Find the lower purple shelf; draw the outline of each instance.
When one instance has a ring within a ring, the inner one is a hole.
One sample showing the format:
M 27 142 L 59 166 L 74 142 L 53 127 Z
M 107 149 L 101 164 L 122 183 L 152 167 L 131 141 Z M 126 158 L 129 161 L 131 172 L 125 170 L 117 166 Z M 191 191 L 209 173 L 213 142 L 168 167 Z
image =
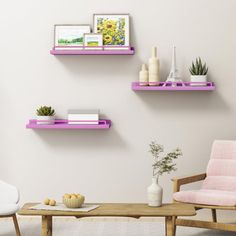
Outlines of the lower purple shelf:
M 33 119 L 34 120 L 29 120 L 29 122 L 26 126 L 26 128 L 31 129 L 109 129 L 111 125 L 111 120 L 99 120 L 99 124 L 94 125 L 94 124 L 86 124 L 81 125 L 73 124 L 68 124 L 68 120 L 57 119 L 55 122 L 56 123 L 51 125 L 41 124 L 37 124 L 37 120 Z
M 133 55 L 135 54 L 135 50 L 134 47 L 130 47 L 129 49 L 113 50 L 65 50 L 55 50 L 54 48 L 49 52 L 53 55 Z
M 175 83 L 169 82 L 161 82 L 157 84 L 159 85 L 154 85 L 150 86 L 146 85 L 140 85 L 140 83 L 138 82 L 133 82 L 132 85 L 132 89 L 135 91 L 210 91 L 215 90 L 215 86 L 214 82 L 207 82 L 204 84 L 200 83 L 186 82 L 179 82 Z

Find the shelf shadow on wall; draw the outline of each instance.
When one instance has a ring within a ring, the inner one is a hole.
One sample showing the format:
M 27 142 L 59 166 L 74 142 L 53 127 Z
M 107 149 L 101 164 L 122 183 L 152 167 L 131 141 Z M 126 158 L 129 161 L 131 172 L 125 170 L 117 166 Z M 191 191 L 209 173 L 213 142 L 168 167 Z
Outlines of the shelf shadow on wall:
M 195 110 L 204 111 L 208 110 L 215 111 L 229 111 L 230 107 L 228 105 L 220 95 L 217 91 L 139 91 L 134 94 L 146 104 L 152 108 L 156 108 L 160 110 L 187 110 L 185 109 L 191 110 Z
M 115 55 L 94 55 L 72 56 L 68 56 L 62 55 L 64 56 L 56 56 L 55 58 L 69 71 L 73 74 L 77 76 L 94 76 L 98 77 L 100 75 L 114 75 L 122 77 L 124 76 L 133 76 L 133 69 L 130 69 L 136 67 L 141 64 L 141 60 L 137 57 L 133 56 Z
M 72 148 L 76 149 L 83 148 L 90 148 L 98 150 L 104 149 L 108 147 L 114 147 L 121 148 L 119 147 L 125 148 L 126 144 L 120 135 L 116 132 L 115 128 L 111 126 L 111 128 L 106 130 L 80 130 L 76 129 L 72 130 L 34 130 L 37 136 L 38 136 L 46 143 L 52 147 L 61 148 L 61 149 Z

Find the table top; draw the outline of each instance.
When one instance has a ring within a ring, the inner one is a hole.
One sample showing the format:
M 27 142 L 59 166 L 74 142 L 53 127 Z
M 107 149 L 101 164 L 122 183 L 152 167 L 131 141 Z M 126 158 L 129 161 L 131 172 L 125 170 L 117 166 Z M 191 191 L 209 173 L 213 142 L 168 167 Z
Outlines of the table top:
M 28 209 L 31 207 L 39 203 L 26 203 L 20 210 L 18 213 L 20 215 L 32 215 L 65 216 L 87 217 L 98 216 L 104 217 L 106 216 L 129 217 L 133 217 L 137 218 L 142 217 L 152 217 L 175 216 L 192 216 L 196 215 L 195 208 L 191 205 L 187 204 L 175 203 L 164 204 L 160 207 L 150 207 L 146 204 L 136 203 L 135 204 L 131 203 L 91 203 L 91 205 L 99 205 L 99 207 L 91 211 L 87 212 L 75 212 L 69 211 L 44 210 L 40 210 Z

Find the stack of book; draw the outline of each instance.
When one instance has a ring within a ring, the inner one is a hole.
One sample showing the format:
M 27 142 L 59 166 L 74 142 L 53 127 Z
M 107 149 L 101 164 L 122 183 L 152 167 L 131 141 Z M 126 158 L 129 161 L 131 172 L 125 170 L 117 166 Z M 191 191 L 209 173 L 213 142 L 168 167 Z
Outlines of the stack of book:
M 99 110 L 95 110 L 97 109 L 93 110 L 68 110 L 68 124 L 99 124 Z

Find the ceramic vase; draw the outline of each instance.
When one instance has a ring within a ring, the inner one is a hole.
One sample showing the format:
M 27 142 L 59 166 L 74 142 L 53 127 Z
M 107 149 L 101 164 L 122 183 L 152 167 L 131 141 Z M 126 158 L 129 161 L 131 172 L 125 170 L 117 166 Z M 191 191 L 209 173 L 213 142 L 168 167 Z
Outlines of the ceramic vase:
M 162 205 L 163 190 L 161 186 L 158 183 L 158 178 L 154 177 L 152 179 L 152 183 L 147 189 L 148 205 L 152 207 L 158 207 Z
M 158 86 L 160 81 L 160 62 L 158 58 L 157 57 L 157 49 L 158 48 L 154 47 L 152 49 L 152 55 L 150 59 L 149 60 L 149 85 L 152 86 Z
M 191 78 L 191 82 L 206 83 L 207 81 L 207 76 L 205 75 L 191 75 L 190 80 Z
M 139 84 L 142 86 L 147 86 L 148 84 L 148 70 L 146 69 L 146 65 L 144 64 L 142 64 L 142 67 L 140 72 L 139 73 Z
M 37 116 L 37 124 L 46 125 L 51 125 L 55 124 L 55 117 L 53 116 Z

